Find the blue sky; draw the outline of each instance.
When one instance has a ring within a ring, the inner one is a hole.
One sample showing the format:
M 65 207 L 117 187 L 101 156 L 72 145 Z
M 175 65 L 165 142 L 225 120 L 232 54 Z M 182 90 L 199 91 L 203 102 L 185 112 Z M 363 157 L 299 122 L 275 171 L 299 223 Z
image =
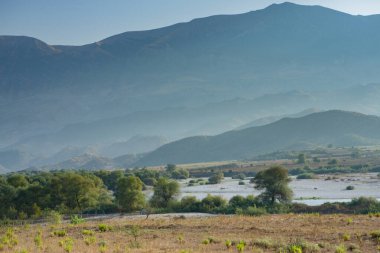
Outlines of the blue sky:
M 0 35 L 25 35 L 38 38 L 50 44 L 80 45 L 97 41 L 112 35 L 131 30 L 145 30 L 160 27 L 190 20 L 194 18 L 203 17 L 218 14 L 235 14 L 263 8 L 273 3 L 280 3 L 284 1 L 262 0 L 55 0 L 0 0 Z M 309 5 L 320 5 L 357 15 L 367 15 L 380 13 L 380 0 L 295 0 L 290 2 Z

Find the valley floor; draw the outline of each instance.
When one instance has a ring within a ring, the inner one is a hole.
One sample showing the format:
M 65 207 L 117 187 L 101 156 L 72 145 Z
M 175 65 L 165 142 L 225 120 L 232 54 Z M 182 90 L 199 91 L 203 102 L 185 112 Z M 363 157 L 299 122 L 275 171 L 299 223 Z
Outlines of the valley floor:
M 76 252 L 114 252 L 183 252 L 238 252 L 234 242 L 239 243 L 242 239 L 247 243 L 243 252 L 290 252 L 285 250 L 292 244 L 301 245 L 305 249 L 301 252 L 347 252 L 345 251 L 337 251 L 337 247 L 346 248 L 348 252 L 361 252 L 365 253 L 378 252 L 379 248 L 379 237 L 370 234 L 380 228 L 380 218 L 375 215 L 331 215 L 305 214 L 267 215 L 259 217 L 237 216 L 210 216 L 173 214 L 175 215 L 152 215 L 147 219 L 143 216 L 130 217 L 126 216 L 86 222 L 78 225 L 61 224 L 57 225 L 30 225 L 14 227 L 12 235 L 18 244 L 11 249 L 4 242 L 2 252 Z M 6 238 L 6 228 L 1 228 L 1 237 Z M 107 231 L 101 233 L 99 224 L 104 224 Z M 233 244 L 229 250 L 226 246 L 226 240 L 230 240 Z M 41 239 L 36 241 L 38 231 L 42 232 Z M 41 249 L 37 248 L 38 241 L 40 241 Z M 281 246 L 285 251 L 280 251 Z

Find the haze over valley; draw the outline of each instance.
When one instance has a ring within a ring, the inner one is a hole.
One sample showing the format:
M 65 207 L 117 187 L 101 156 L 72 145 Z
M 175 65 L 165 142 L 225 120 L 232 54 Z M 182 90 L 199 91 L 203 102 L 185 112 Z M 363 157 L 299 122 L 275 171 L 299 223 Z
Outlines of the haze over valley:
M 153 161 L 150 157 L 159 152 L 162 145 L 192 136 L 214 136 L 233 130 L 270 124 L 285 117 L 300 117 L 310 113 L 337 110 L 351 111 L 371 115 L 379 115 L 380 103 L 380 47 L 380 15 L 356 16 L 318 6 L 306 6 L 289 3 L 271 5 L 264 9 L 241 14 L 211 16 L 152 30 L 122 33 L 93 43 L 81 46 L 49 45 L 37 38 L 21 36 L 0 36 L 0 166 L 2 172 L 50 166 L 56 168 L 91 166 L 99 167 L 159 165 L 182 160 L 161 158 Z M 343 141 L 343 136 L 334 145 L 363 145 L 378 144 L 377 136 L 360 136 L 355 131 L 345 132 L 338 121 L 334 131 L 357 137 L 355 141 Z M 269 149 L 255 143 L 256 139 L 252 139 L 255 152 L 228 156 L 228 159 L 240 159 L 281 149 L 277 146 Z M 308 147 L 327 144 L 305 135 L 299 137 L 297 143 L 286 140 L 282 147 L 296 150 L 296 144 L 308 142 Z M 220 158 L 199 156 L 185 161 L 211 161 Z M 125 156 L 129 158 L 121 163 L 115 163 L 114 159 Z M 353 116 L 346 124 L 355 123 L 357 119 Z M 309 126 L 308 131 L 313 134 L 315 126 Z M 76 164 L 70 163 L 72 159 L 82 161 Z

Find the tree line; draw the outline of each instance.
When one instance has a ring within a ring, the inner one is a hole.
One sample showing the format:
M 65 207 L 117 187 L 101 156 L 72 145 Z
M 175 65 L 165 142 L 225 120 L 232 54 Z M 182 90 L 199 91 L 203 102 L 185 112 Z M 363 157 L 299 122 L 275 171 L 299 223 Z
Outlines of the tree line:
M 359 212 L 380 211 L 380 205 L 378 201 L 370 199 L 357 201 L 351 206 L 347 204 L 339 204 L 339 206 L 322 206 L 318 209 L 298 204 L 291 204 L 292 192 L 288 185 L 290 181 L 287 170 L 279 166 L 275 166 L 258 173 L 251 180 L 256 189 L 263 191 L 259 196 L 235 196 L 228 201 L 221 197 L 209 195 L 200 201 L 192 196 L 186 196 L 179 200 L 177 198 L 181 188 L 175 179 L 189 177 L 188 171 L 177 168 L 173 165 L 168 165 L 164 171 L 143 169 L 108 171 L 103 170 L 91 172 L 87 171 L 63 171 L 14 173 L 0 176 L 0 219 L 36 219 L 44 217 L 53 211 L 65 214 L 134 212 L 144 208 L 151 212 L 199 212 L 258 215 L 266 213 L 301 212 L 313 212 L 333 210 L 351 210 L 355 207 L 361 206 Z M 210 178 L 211 183 L 218 183 L 223 177 L 223 173 L 218 172 Z M 144 191 L 149 186 L 153 187 L 153 195 L 148 199 Z

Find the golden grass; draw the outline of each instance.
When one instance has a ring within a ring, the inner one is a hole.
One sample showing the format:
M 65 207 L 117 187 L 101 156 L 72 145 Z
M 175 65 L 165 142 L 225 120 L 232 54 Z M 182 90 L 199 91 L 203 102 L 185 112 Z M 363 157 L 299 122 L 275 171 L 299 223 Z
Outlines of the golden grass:
M 147 219 L 126 217 L 116 218 L 99 221 L 90 221 L 75 226 L 67 224 L 55 225 L 45 224 L 14 227 L 14 233 L 19 243 L 11 249 L 6 244 L 0 252 L 27 252 L 50 252 L 54 253 L 66 252 L 60 242 L 70 237 L 73 242 L 73 252 L 77 253 L 112 252 L 185 252 L 237 252 L 235 244 L 228 250 L 225 244 L 226 239 L 236 243 L 243 239 L 247 243 L 244 252 L 277 252 L 279 245 L 286 245 L 292 242 L 302 240 L 314 245 L 318 244 L 324 247 L 318 252 L 335 252 L 335 248 L 339 245 L 356 248 L 356 252 L 378 252 L 378 241 L 371 236 L 371 232 L 380 229 L 380 218 L 366 215 L 321 215 L 315 214 L 305 215 L 288 214 L 284 215 L 269 215 L 258 217 L 236 216 L 196 217 L 188 218 L 179 217 L 168 218 L 160 217 Z M 42 246 L 40 249 L 34 241 L 38 231 L 42 231 Z M 111 227 L 111 231 L 99 232 L 98 224 L 106 224 Z M 55 230 L 65 230 L 68 234 L 64 237 L 59 237 L 52 234 Z M 132 227 L 139 227 L 137 235 L 132 233 Z M 7 228 L 2 228 L 0 238 L 6 233 Z M 94 235 L 88 235 L 89 231 L 95 231 Z M 88 230 L 83 235 L 82 230 Z M 353 220 L 349 224 L 347 220 Z M 208 240 L 207 244 L 202 242 Z

